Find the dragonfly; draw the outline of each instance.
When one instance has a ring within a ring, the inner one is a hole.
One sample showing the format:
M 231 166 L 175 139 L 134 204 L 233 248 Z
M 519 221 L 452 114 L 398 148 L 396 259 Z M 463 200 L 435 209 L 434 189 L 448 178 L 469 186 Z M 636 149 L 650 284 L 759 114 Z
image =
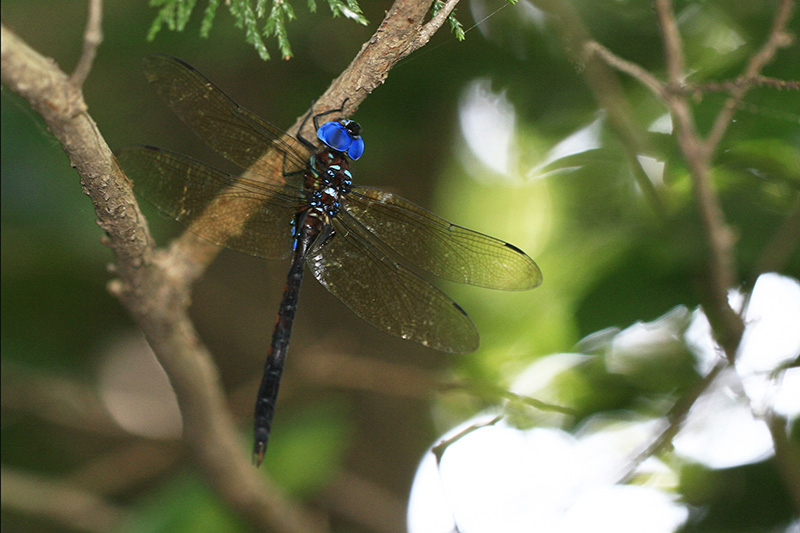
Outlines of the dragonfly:
M 312 117 L 317 133 L 316 144 L 300 135 L 293 137 L 239 105 L 194 68 L 179 59 L 162 55 L 145 56 L 142 66 L 149 83 L 182 121 L 211 148 L 244 171 L 236 176 L 175 152 L 151 146 L 133 146 L 120 149 L 116 155 L 140 196 L 205 240 L 251 255 L 269 259 L 292 259 L 255 405 L 253 463 L 260 466 L 266 452 L 305 267 L 330 292 L 358 316 L 381 331 L 448 353 L 470 353 L 479 347 L 478 329 L 461 307 L 419 274 L 429 273 L 446 280 L 494 289 L 527 291 L 541 284 L 542 274 L 535 262 L 516 246 L 448 222 L 413 203 L 383 190 L 353 185 L 349 162 L 361 158 L 365 146 L 359 123 L 342 117 L 319 124 L 320 117 L 341 113 L 341 109 L 324 112 Z

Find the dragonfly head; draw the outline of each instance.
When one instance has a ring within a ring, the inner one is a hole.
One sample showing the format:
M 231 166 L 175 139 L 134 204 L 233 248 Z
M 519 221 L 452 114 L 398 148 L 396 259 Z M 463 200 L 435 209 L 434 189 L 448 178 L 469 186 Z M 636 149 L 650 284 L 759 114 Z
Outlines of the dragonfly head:
M 364 142 L 361 136 L 361 128 L 360 124 L 351 120 L 343 119 L 341 120 L 328 122 L 322 125 L 317 131 L 317 136 L 325 145 L 334 150 L 347 154 L 351 159 L 356 160 L 360 158 L 364 151 Z

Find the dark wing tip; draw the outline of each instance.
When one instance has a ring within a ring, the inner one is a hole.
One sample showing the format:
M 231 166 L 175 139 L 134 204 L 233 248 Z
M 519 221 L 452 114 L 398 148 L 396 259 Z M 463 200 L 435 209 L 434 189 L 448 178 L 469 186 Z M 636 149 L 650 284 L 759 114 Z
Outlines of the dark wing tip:
M 452 305 L 462 314 L 469 326 L 469 335 L 465 335 L 460 339 L 460 343 L 455 345 L 439 346 L 435 348 L 448 353 L 459 354 L 467 354 L 477 351 L 480 345 L 480 338 L 479 333 L 476 327 L 469 317 L 465 310 L 457 303 L 453 301 Z
M 515 286 L 508 288 L 511 290 L 529 290 L 537 287 L 541 285 L 543 281 L 543 276 L 541 271 L 535 261 L 519 248 L 509 243 L 504 243 L 505 246 L 520 256 L 524 261 L 524 266 L 520 271 L 519 283 Z
M 149 66 L 160 63 L 176 63 L 191 70 L 195 70 L 193 67 L 184 61 L 176 57 L 165 54 L 156 53 L 145 55 L 142 59 L 142 64 L 145 69 Z
M 512 244 L 506 242 L 505 245 L 505 246 L 522 255 L 527 255 L 521 249 Z
M 188 71 L 190 75 L 199 76 L 203 81 L 208 79 L 191 65 L 184 61 L 176 57 L 164 54 L 150 54 L 142 58 L 142 68 L 149 83 L 154 83 L 164 79 L 165 66 L 169 64 L 169 68 Z

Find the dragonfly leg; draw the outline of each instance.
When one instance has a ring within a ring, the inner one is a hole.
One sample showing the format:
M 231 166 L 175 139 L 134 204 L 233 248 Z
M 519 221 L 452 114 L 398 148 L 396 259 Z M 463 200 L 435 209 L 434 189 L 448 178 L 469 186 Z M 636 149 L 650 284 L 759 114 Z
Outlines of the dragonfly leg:
M 314 143 L 305 138 L 302 133 L 309 119 L 312 115 L 314 106 L 316 99 L 312 99 L 309 110 L 306 114 L 299 128 L 296 138 L 311 151 L 314 152 L 318 149 L 317 148 Z M 313 122 L 315 127 L 315 131 L 318 129 L 315 116 Z
M 349 96 L 343 100 L 343 101 L 339 108 L 331 109 L 315 115 L 313 117 L 313 121 L 315 129 L 319 129 L 319 121 L 318 123 L 319 118 L 328 115 L 335 113 L 342 113 L 346 104 L 349 100 Z
M 349 100 L 349 97 L 344 99 L 340 107 L 332 109 L 313 115 L 313 108 L 316 100 L 312 100 L 310 107 L 301 124 L 296 137 L 298 140 L 312 151 L 316 151 L 316 145 L 304 137 L 302 133 L 308 121 L 311 116 L 314 125 L 315 131 L 319 129 L 320 126 L 319 121 L 320 118 L 335 113 L 342 113 L 346 104 Z

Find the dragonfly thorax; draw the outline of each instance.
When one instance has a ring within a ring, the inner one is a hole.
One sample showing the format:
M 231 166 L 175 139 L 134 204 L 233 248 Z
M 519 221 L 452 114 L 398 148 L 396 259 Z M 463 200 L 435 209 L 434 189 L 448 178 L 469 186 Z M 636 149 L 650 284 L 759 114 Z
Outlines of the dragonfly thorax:
M 306 173 L 305 188 L 309 204 L 312 208 L 323 211 L 332 218 L 338 214 L 341 196 L 349 193 L 352 185 L 352 175 L 349 169 L 349 162 L 343 153 L 337 150 L 325 149 L 312 156 L 310 170 Z

